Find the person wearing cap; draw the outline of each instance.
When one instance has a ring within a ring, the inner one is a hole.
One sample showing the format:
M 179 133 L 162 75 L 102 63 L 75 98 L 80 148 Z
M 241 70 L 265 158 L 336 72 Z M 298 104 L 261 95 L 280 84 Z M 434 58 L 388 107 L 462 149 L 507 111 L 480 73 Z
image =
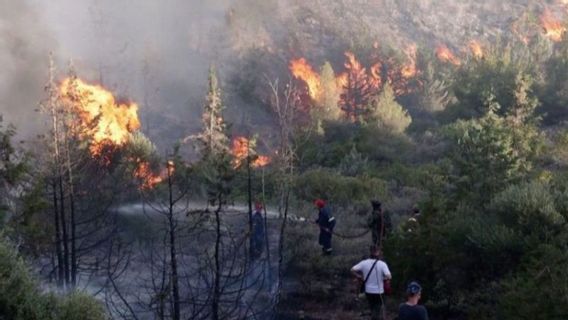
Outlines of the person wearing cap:
M 255 202 L 255 211 L 252 216 L 253 230 L 253 242 L 252 240 L 253 248 L 253 256 L 257 259 L 262 253 L 264 245 L 265 235 L 264 220 L 262 216 L 262 212 L 263 206 L 260 202 Z
M 381 253 L 379 247 L 375 245 L 370 245 L 370 257 L 361 261 L 351 268 L 351 273 L 365 285 L 365 293 L 371 312 L 371 317 L 373 320 L 380 319 L 381 314 L 381 310 L 384 304 L 384 299 L 385 289 L 384 284 L 385 280 L 391 280 L 392 276 L 387 264 L 384 261 L 380 260 Z
M 371 216 L 369 218 L 367 224 L 371 230 L 372 234 L 372 243 L 377 246 L 382 247 L 383 241 L 386 237 L 387 233 L 391 232 L 392 226 L 391 220 L 389 212 L 383 212 L 382 204 L 379 200 L 371 200 L 372 210 Z
M 333 249 L 331 243 L 332 239 L 333 229 L 335 226 L 335 218 L 331 214 L 330 209 L 326 206 L 325 201 L 321 199 L 317 199 L 314 203 L 317 208 L 319 212 L 318 217 L 315 223 L 319 225 L 320 230 L 319 239 L 319 243 L 322 247 L 322 252 L 327 255 L 332 253 Z
M 406 293 L 407 295 L 407 302 L 403 303 L 399 306 L 399 313 L 398 320 L 428 320 L 428 314 L 426 309 L 423 305 L 418 305 L 418 302 L 421 297 L 422 288 L 417 282 L 413 281 L 407 287 Z

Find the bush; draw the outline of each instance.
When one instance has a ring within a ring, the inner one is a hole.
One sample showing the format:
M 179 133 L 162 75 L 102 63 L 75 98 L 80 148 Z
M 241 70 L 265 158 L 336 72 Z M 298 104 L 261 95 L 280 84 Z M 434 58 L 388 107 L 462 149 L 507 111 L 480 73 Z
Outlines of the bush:
M 27 267 L 21 257 L 17 255 L 16 251 L 3 241 L 0 241 L 0 319 L 29 320 L 91 320 L 106 319 L 102 306 L 94 298 L 79 294 L 71 294 L 70 296 L 59 298 L 51 294 L 44 294 L 40 292 L 38 285 L 30 275 Z
M 59 315 L 58 319 L 65 320 L 92 320 L 105 319 L 105 312 L 101 304 L 89 296 L 81 293 L 74 293 L 65 297 L 61 303 L 59 309 Z
M 324 169 L 313 169 L 305 172 L 298 177 L 296 183 L 296 190 L 298 198 L 302 200 L 311 201 L 317 198 L 321 198 L 329 200 L 335 206 L 347 208 L 359 203 L 365 203 L 367 206 L 369 200 L 375 198 L 384 199 L 387 194 L 387 187 L 386 182 L 380 179 L 365 176 L 353 177 L 349 177 L 343 176 L 333 171 Z

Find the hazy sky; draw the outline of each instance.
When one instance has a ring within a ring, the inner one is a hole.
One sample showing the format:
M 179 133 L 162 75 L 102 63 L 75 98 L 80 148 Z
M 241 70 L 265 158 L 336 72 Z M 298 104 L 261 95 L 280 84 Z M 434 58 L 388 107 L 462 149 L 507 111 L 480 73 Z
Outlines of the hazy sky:
M 225 0 L 175 0 L 149 1 L 127 0 L 0 0 L 0 64 L 3 70 L 0 74 L 0 112 L 7 120 L 16 124 L 23 136 L 30 132 L 36 132 L 38 114 L 33 111 L 43 94 L 43 86 L 47 78 L 47 64 L 49 51 L 53 52 L 58 64 L 59 77 L 64 76 L 71 58 L 80 77 L 103 83 L 123 97 L 127 97 L 141 104 L 145 101 L 152 106 L 141 110 L 141 115 L 148 114 L 149 108 L 158 113 L 182 109 L 186 114 L 172 115 L 172 119 L 189 118 L 201 108 L 191 102 L 192 96 L 202 93 L 209 64 L 214 57 L 214 42 L 210 41 L 210 31 L 223 25 L 225 13 L 231 1 Z

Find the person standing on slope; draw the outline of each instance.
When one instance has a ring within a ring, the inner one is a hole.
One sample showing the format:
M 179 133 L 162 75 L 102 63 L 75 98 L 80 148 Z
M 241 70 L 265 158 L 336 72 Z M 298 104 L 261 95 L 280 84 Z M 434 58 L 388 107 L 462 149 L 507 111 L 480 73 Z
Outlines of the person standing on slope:
M 389 213 L 384 211 L 382 207 L 382 203 L 377 200 L 371 200 L 372 212 L 368 219 L 367 224 L 370 229 L 372 234 L 372 243 L 380 248 L 383 246 L 383 242 L 392 229 L 392 225 L 390 215 Z
M 386 263 L 380 259 L 381 252 L 377 245 L 372 245 L 370 248 L 370 257 L 361 261 L 350 269 L 353 275 L 363 283 L 365 287 L 364 290 L 371 312 L 371 319 L 376 320 L 380 319 L 381 315 L 381 310 L 384 305 L 385 299 L 385 293 L 384 282 L 388 281 L 392 278 L 391 273 Z M 383 314 L 385 313 L 383 309 Z
M 335 226 L 335 218 L 331 214 L 330 209 L 326 206 L 325 201 L 321 199 L 317 199 L 314 203 L 318 210 L 318 219 L 314 222 L 319 225 L 320 230 L 319 239 L 319 243 L 322 247 L 322 252 L 326 255 L 331 254 L 333 250 L 331 245 L 333 230 Z

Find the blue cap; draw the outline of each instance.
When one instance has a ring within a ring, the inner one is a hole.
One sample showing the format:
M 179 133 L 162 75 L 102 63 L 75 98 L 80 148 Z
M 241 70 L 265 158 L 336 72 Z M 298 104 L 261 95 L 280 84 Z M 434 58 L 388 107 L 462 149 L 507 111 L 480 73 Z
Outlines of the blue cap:
M 422 290 L 422 288 L 419 283 L 418 283 L 414 281 L 408 284 L 406 292 L 409 294 L 413 294 L 414 295 L 418 293 Z

